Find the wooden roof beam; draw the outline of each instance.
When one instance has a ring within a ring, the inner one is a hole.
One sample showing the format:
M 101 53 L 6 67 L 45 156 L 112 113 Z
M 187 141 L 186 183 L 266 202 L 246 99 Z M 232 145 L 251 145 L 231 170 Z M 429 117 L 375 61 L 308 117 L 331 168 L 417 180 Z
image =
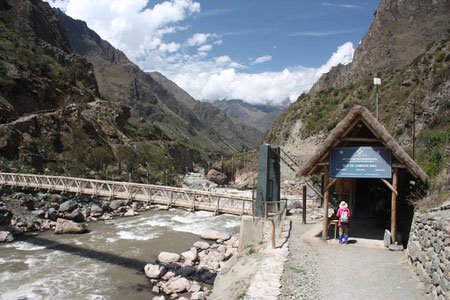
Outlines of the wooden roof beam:
M 383 142 L 379 139 L 375 138 L 369 138 L 351 137 L 343 137 L 339 139 L 339 140 L 343 142 L 364 142 L 362 143 L 368 142 L 366 143 L 378 142 L 382 143 Z

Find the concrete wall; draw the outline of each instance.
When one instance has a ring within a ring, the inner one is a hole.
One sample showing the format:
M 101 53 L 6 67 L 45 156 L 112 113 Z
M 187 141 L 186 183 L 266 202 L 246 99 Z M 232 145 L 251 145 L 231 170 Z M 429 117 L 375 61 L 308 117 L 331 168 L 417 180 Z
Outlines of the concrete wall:
M 267 243 L 271 243 L 272 237 L 272 232 L 274 229 L 275 242 L 275 246 L 278 247 L 284 242 L 285 236 L 283 236 L 283 226 L 286 219 L 286 214 L 287 210 L 285 204 L 282 204 L 279 212 L 268 220 L 261 218 L 255 218 L 255 220 L 251 217 L 247 216 L 243 216 L 241 219 L 239 245 L 238 251 L 241 251 L 250 245 L 259 245 L 265 242 Z M 273 220 L 273 226 L 271 225 Z
M 419 279 L 424 283 L 426 291 L 435 299 L 449 299 L 450 295 L 449 286 L 450 258 L 450 203 L 448 200 L 443 206 L 431 212 L 423 213 L 415 213 L 412 224 L 407 250 L 407 254 L 411 262 L 414 266 Z
M 253 220 L 253 217 L 243 216 L 241 219 L 240 230 L 238 251 L 242 251 L 246 246 L 251 245 L 257 245 L 263 243 L 264 231 L 264 219 L 257 219 Z

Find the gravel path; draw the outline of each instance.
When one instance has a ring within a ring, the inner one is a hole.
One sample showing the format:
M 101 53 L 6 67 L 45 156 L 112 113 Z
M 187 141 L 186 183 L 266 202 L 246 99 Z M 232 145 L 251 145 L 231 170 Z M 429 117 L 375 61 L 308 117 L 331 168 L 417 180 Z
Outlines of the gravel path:
M 291 216 L 293 222 L 289 244 L 289 254 L 281 281 L 282 285 L 280 299 L 406 299 L 410 300 L 427 298 L 411 267 L 407 264 L 404 252 L 392 252 L 385 249 L 373 248 L 350 245 L 341 245 L 333 243 L 328 243 L 315 236 L 321 231 L 322 223 L 302 225 L 299 217 Z
M 285 264 L 284 271 L 281 281 L 281 294 L 279 299 L 318 299 L 318 290 L 317 282 L 318 278 L 317 263 L 317 257 L 310 241 L 304 239 L 303 236 L 306 232 L 312 229 L 314 225 L 312 224 L 301 225 L 301 215 L 291 215 L 292 225 L 289 241 L 289 252 L 287 260 Z

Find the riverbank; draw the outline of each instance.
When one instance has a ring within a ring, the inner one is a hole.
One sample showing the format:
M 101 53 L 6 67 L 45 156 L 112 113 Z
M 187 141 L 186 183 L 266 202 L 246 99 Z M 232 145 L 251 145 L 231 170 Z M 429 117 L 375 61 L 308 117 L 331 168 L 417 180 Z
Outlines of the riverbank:
M 211 228 L 223 228 L 230 233 L 237 230 L 239 225 L 239 217 L 227 215 L 216 216 L 209 212 L 190 212 L 178 209 L 150 210 L 142 212 L 137 216 L 117 218 L 89 223 L 89 231 L 85 234 L 76 234 L 56 235 L 50 230 L 38 233 L 24 233 L 13 242 L 0 244 L 0 293 L 3 299 L 76 299 L 151 299 L 159 294 L 152 291 L 153 287 L 144 270 L 147 263 L 156 264 L 161 252 L 182 253 L 188 251 L 197 242 L 202 239 L 201 234 Z M 201 284 L 211 290 L 211 285 Z M 207 245 L 214 245 L 215 242 L 211 241 Z M 197 255 L 202 256 L 201 251 Z M 179 265 L 183 264 L 181 259 Z
M 78 223 L 85 222 L 94 222 L 100 220 L 110 220 L 117 216 L 134 216 L 141 212 L 153 209 L 168 209 L 160 206 L 148 205 L 147 203 L 133 202 L 125 200 L 112 200 L 87 196 L 80 196 L 69 194 L 61 194 L 27 191 L 17 191 L 6 188 L 0 190 L 0 242 L 11 242 L 18 236 L 24 233 L 39 231 L 54 230 L 58 219 L 70 220 Z

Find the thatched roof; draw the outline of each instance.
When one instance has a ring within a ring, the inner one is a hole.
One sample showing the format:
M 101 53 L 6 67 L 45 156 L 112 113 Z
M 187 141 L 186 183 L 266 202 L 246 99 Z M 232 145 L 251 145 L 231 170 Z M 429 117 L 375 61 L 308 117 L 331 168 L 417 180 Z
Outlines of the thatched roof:
M 297 174 L 297 177 L 322 174 L 323 170 L 323 166 L 327 164 L 330 149 L 334 147 L 340 147 L 376 145 L 381 145 L 392 150 L 393 166 L 400 166 L 404 167 L 415 177 L 424 182 L 428 182 L 428 177 L 423 171 L 411 158 L 387 131 L 365 107 L 359 106 L 354 106 L 350 112 L 331 132 L 325 141 L 311 158 L 305 163 Z

